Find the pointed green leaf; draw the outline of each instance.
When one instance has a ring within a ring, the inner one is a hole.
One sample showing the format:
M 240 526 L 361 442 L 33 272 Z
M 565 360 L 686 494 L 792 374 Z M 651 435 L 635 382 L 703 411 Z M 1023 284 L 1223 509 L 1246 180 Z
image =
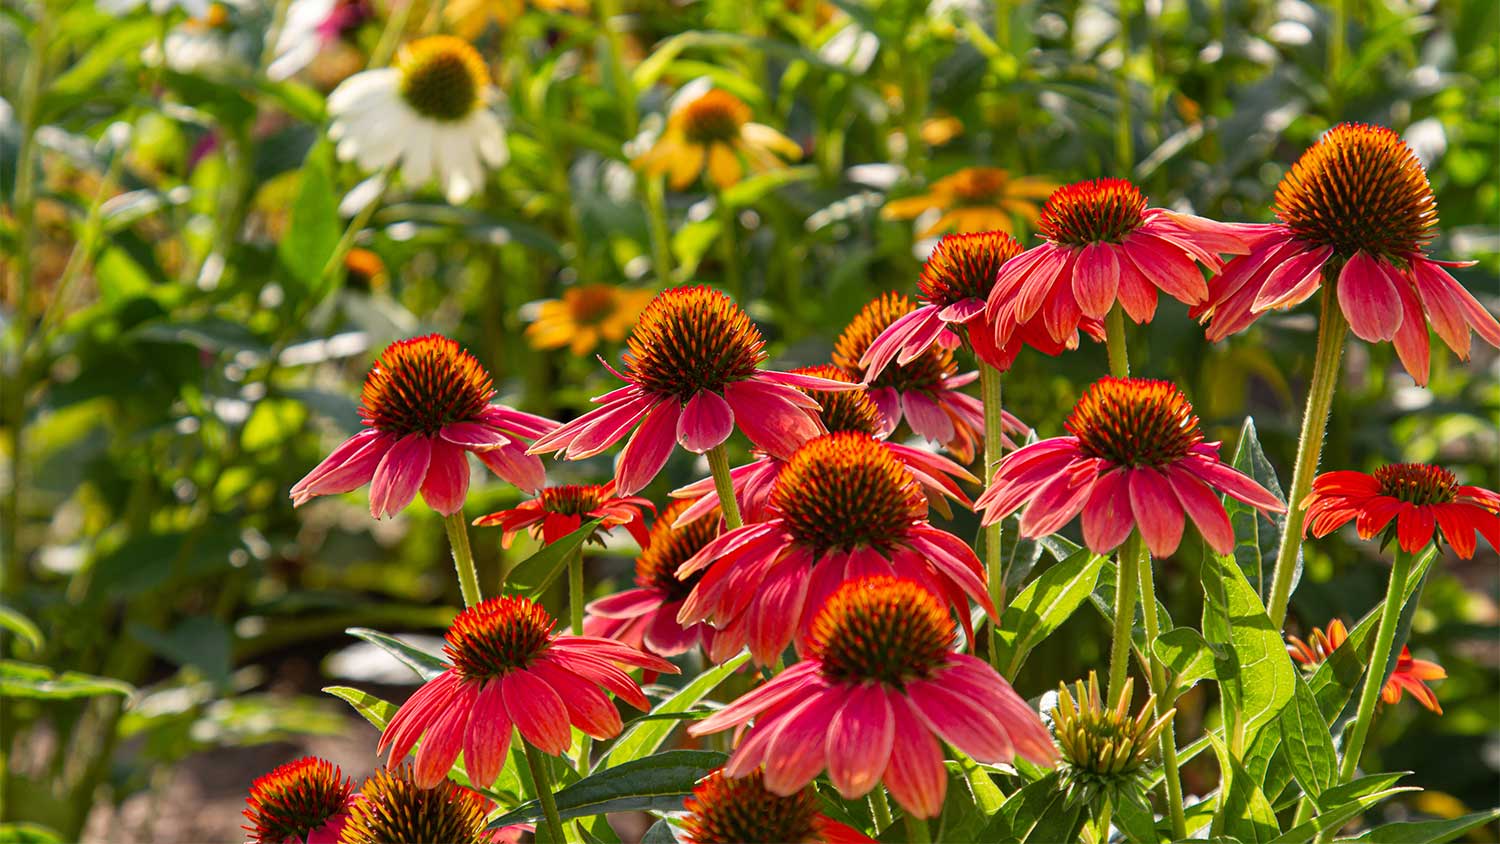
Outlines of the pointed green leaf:
M 579 549 L 601 523 L 603 519 L 594 519 L 540 550 L 514 567 L 507 575 L 503 587 L 506 592 L 518 594 L 534 600 L 539 598 L 566 567 L 571 555 Z
M 1390 787 L 1404 776 L 1404 772 L 1370 776 L 1357 779 L 1350 783 L 1327 789 L 1322 796 L 1323 803 L 1327 808 L 1312 819 L 1293 828 L 1273 840 L 1270 844 L 1305 844 L 1326 831 L 1339 829 L 1370 807 L 1396 794 L 1420 790 L 1412 787 Z
M 0 660 L 0 697 L 57 700 L 116 694 L 128 696 L 136 690 L 130 684 L 111 678 L 70 671 L 57 673 L 51 667 L 13 660 Z
M 32 621 L 18 611 L 10 607 L 0 604 L 0 626 L 10 631 L 26 642 L 33 650 L 40 649 L 44 643 L 41 631 Z
M 1082 549 L 1048 569 L 1017 596 L 1002 616 L 1000 627 L 1000 664 L 1005 666 L 1004 676 L 1015 676 L 1031 651 L 1070 617 L 1092 592 L 1105 559 Z
M 1205 599 L 1202 620 L 1204 636 L 1208 642 L 1228 646 L 1215 660 L 1215 675 L 1223 695 L 1226 720 L 1234 719 L 1234 729 L 1230 733 L 1232 745 L 1238 754 L 1253 742 L 1257 731 L 1264 725 L 1276 719 L 1292 699 L 1296 671 L 1288 657 L 1280 631 L 1273 626 L 1258 596 L 1229 557 L 1206 554 L 1201 570 Z
M 1254 508 L 1230 496 L 1225 496 L 1224 505 L 1237 541 L 1233 554 L 1234 560 L 1254 591 L 1264 600 L 1286 518 L 1284 514 L 1274 515 L 1268 519 Z M 1241 428 L 1231 466 L 1254 480 L 1273 494 L 1275 498 L 1285 504 L 1286 500 L 1273 466 L 1263 452 L 1253 418 L 1247 416 Z M 1300 548 L 1295 571 L 1300 575 L 1302 565 Z M 1294 575 L 1293 588 L 1297 585 Z
M 334 254 L 342 234 L 342 226 L 337 207 L 337 195 L 333 180 L 334 160 L 332 143 L 324 141 L 316 144 L 309 150 L 300 172 L 301 181 L 297 196 L 290 210 L 290 218 L 286 233 L 278 247 L 278 256 L 309 305 L 318 302 L 341 275 L 333 272 L 328 279 L 323 277 L 324 267 Z
M 1197 630 L 1189 627 L 1178 627 L 1161 634 L 1154 644 L 1153 649 L 1155 654 L 1168 670 L 1169 693 L 1164 699 L 1169 703 L 1190 689 L 1200 681 L 1213 676 L 1215 660 L 1214 646 L 1210 645 Z
M 1337 839 L 1337 844 L 1358 842 L 1372 844 L 1445 844 L 1485 825 L 1500 820 L 1500 809 L 1492 809 L 1487 811 L 1474 813 L 1453 819 L 1390 823 L 1369 830 L 1354 838 Z
M 643 758 L 655 752 L 677 726 L 676 720 L 663 719 L 659 716 L 686 713 L 750 658 L 749 653 L 742 653 L 721 665 L 707 671 L 692 680 L 670 698 L 653 707 L 650 713 L 651 720 L 637 720 L 617 739 L 602 763 L 602 767 L 612 767 L 634 759 Z
M 711 751 L 673 750 L 618 765 L 592 774 L 558 791 L 555 800 L 560 819 L 566 820 L 611 812 L 644 811 L 677 811 L 698 781 L 726 761 L 726 754 Z M 489 828 L 494 829 L 513 824 L 538 821 L 543 817 L 540 805 L 533 799 L 489 823 Z
M 1053 772 L 1013 793 L 1000 808 L 979 840 L 992 841 L 1022 842 L 1026 844 L 1046 844 L 1050 842 L 1075 841 L 1086 818 L 1083 804 L 1070 802 L 1059 786 L 1057 774 Z
M 346 633 L 376 646 L 385 651 L 410 668 L 424 681 L 432 679 L 451 667 L 445 659 L 417 648 L 382 632 L 366 628 L 347 628 Z
M 1249 772 L 1231 755 L 1224 743 L 1211 733 L 1210 737 L 1219 760 L 1220 770 L 1230 772 L 1227 787 L 1213 825 L 1214 832 L 1231 836 L 1248 844 L 1259 844 L 1273 840 L 1280 832 L 1275 811 Z
M 1336 783 L 1338 763 L 1330 733 L 1318 709 L 1316 699 L 1300 675 L 1294 671 L 1292 675 L 1295 683 L 1292 704 L 1282 710 L 1278 724 L 1281 740 L 1281 752 L 1291 767 L 1291 773 L 1303 790 L 1317 805 L 1322 792 Z
M 363 717 L 377 728 L 383 730 L 397 711 L 398 707 L 376 696 L 355 688 L 344 686 L 323 687 L 322 691 L 346 701 Z

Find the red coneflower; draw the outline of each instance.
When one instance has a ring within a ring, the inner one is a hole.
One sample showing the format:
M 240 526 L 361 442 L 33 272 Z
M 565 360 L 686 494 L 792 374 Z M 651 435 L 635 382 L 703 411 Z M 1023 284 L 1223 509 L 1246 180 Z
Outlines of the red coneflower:
M 450 842 L 454 844 L 490 844 L 499 836 L 485 828 L 492 803 L 485 796 L 445 778 L 423 784 L 414 774 L 410 765 L 400 765 L 377 770 L 364 784 L 352 808 L 340 842 L 344 844 L 387 844 L 391 842 Z
M 941 812 L 948 778 L 937 736 L 981 763 L 1007 763 L 1017 754 L 1039 764 L 1050 764 L 1057 753 L 1039 715 L 985 662 L 953 651 L 955 628 L 943 601 L 915 581 L 882 575 L 850 580 L 833 593 L 817 614 L 805 659 L 688 730 L 692 735 L 705 735 L 756 721 L 723 770 L 728 777 L 742 777 L 764 767 L 764 787 L 777 794 L 793 795 L 826 768 L 833 786 L 847 799 L 858 798 L 882 782 L 896 801 L 914 817 L 929 818 Z
M 250 824 L 244 826 L 251 844 L 288 844 L 293 841 L 311 844 L 338 844 L 353 801 L 354 783 L 345 777 L 337 765 L 317 757 L 305 757 L 280 766 L 252 782 L 243 813 Z
M 767 521 L 730 530 L 706 546 L 677 572 L 679 578 L 706 571 L 677 616 L 684 623 L 710 620 L 718 629 L 717 640 L 730 653 L 747 643 L 758 664 L 771 664 L 795 638 L 799 653 L 805 653 L 816 609 L 846 580 L 866 574 L 893 574 L 919 581 L 947 600 L 971 634 L 967 596 L 993 612 L 980 562 L 968 544 L 928 523 L 926 500 L 917 481 L 880 442 L 858 433 L 836 433 L 813 439 L 795 453 L 782 471 L 772 493 Z
M 349 492 L 369 482 L 371 514 L 378 519 L 403 510 L 419 492 L 432 508 L 447 517 L 461 510 L 471 477 L 465 453 L 472 452 L 496 474 L 525 491 L 534 492 L 544 484 L 545 472 L 540 460 L 526 453 L 526 440 L 551 432 L 558 423 L 491 402 L 495 392 L 490 377 L 476 359 L 451 339 L 436 334 L 394 342 L 383 351 L 365 380 L 359 410 L 365 429 L 344 442 L 291 489 L 291 499 L 298 506 L 317 496 Z
M 1161 557 L 1174 553 L 1180 542 L 1188 515 L 1217 554 L 1231 554 L 1236 540 L 1218 493 L 1226 494 L 1267 513 L 1284 511 L 1285 507 L 1256 482 L 1219 461 L 1219 443 L 1205 443 L 1190 403 L 1176 386 L 1165 381 L 1105 377 L 1087 389 L 1063 426 L 1072 436 L 1046 439 L 1005 456 L 990 486 L 975 503 L 984 512 L 983 523 L 989 525 L 1024 506 L 1019 532 L 1026 537 L 1041 537 L 1055 532 L 1081 513 L 1084 541 L 1094 553 L 1106 554 L 1121 544 L 1138 527 L 1152 554 Z
M 1445 679 L 1446 671 L 1435 662 L 1413 659 L 1409 647 L 1403 646 L 1393 673 L 1382 688 L 1381 697 L 1387 704 L 1398 704 L 1405 692 L 1410 692 L 1424 707 L 1437 714 L 1442 714 L 1442 709 L 1433 691 L 1423 681 Z M 1347 630 L 1341 619 L 1329 621 L 1326 634 L 1321 629 L 1314 627 L 1308 641 L 1289 635 L 1287 649 L 1290 656 L 1303 666 L 1316 667 L 1329 658 L 1347 640 Z
M 524 529 L 547 545 L 553 543 L 581 527 L 584 519 L 604 519 L 589 540 L 602 542 L 601 535 L 614 527 L 624 526 L 640 545 L 646 543 L 646 530 L 642 516 L 645 509 L 656 510 L 650 500 L 642 497 L 615 495 L 614 482 L 599 485 L 563 485 L 544 488 L 536 498 L 526 501 L 511 509 L 494 512 L 474 520 L 475 526 L 498 526 L 502 528 L 502 547 L 509 548 L 516 534 Z
M 681 654 L 702 643 L 716 663 L 733 654 L 715 655 L 713 628 L 705 624 L 682 625 L 676 618 L 683 602 L 702 575 L 679 579 L 675 572 L 718 534 L 717 519 L 701 519 L 682 524 L 674 523 L 691 502 L 680 499 L 665 507 L 653 523 L 636 561 L 635 587 L 598 600 L 587 605 L 583 631 L 586 635 L 606 637 L 665 657 Z
M 724 294 L 708 287 L 694 286 L 664 290 L 644 309 L 628 341 L 625 373 L 611 370 L 629 385 L 594 399 L 601 406 L 537 440 L 529 452 L 535 454 L 562 451 L 567 459 L 582 459 L 602 452 L 640 424 L 621 453 L 616 472 L 616 485 L 621 494 L 634 494 L 651 481 L 666 462 L 675 441 L 691 452 L 705 453 L 724 442 L 737 424 L 758 448 L 784 456 L 821 431 L 816 403 L 795 388 L 804 387 L 827 390 L 853 389 L 847 384 L 759 368 L 765 357 L 763 337 L 744 312 Z
M 821 405 L 820 418 L 830 433 L 849 432 L 863 434 L 882 441 L 884 445 L 924 487 L 930 501 L 941 502 L 944 497 L 955 499 L 967 507 L 971 504 L 954 479 L 978 482 L 976 478 L 957 463 L 925 450 L 887 441 L 891 429 L 885 425 L 879 408 L 864 390 L 836 392 L 804 390 Z M 786 461 L 771 455 L 762 455 L 754 462 L 731 469 L 730 476 L 740 510 L 747 524 L 766 520 L 772 491 Z M 719 501 L 713 478 L 706 478 L 673 491 L 674 498 L 696 499 L 692 507 L 682 513 L 678 520 L 685 522 L 700 518 L 718 509 Z M 792 372 L 849 383 L 854 379 L 836 366 L 826 364 L 796 369 Z
M 1048 335 L 1059 344 L 1073 336 L 1084 317 L 1102 320 L 1117 302 L 1131 319 L 1142 324 L 1154 317 L 1158 289 L 1191 306 L 1208 300 L 1209 291 L 1196 262 L 1217 273 L 1224 265 L 1219 255 L 1248 253 L 1257 229 L 1148 206 L 1146 197 L 1129 180 L 1099 179 L 1067 185 L 1050 195 L 1037 226 L 1046 242 L 1005 263 L 987 301 L 987 320 L 997 328 L 997 345 L 1005 346 L 1018 329 L 1039 316 Z
M 936 344 L 951 351 L 966 339 L 979 360 L 1001 371 L 1009 370 L 1022 345 L 1029 345 L 1051 356 L 1079 345 L 1076 331 L 1064 341 L 1054 340 L 1035 318 L 1019 327 L 1005 346 L 996 346 L 996 327 L 985 319 L 986 301 L 1004 264 L 1021 253 L 1022 246 L 1007 233 L 997 231 L 946 235 L 938 242 L 924 265 L 918 284 L 923 305 L 890 323 L 868 347 L 859 361 L 867 380 L 877 378 L 892 361 L 906 366 Z M 1080 326 L 1097 340 L 1104 340 L 1104 328 L 1098 320 L 1085 317 Z
M 470 781 L 483 788 L 497 779 L 509 749 L 512 724 L 532 746 L 555 756 L 566 752 L 571 742 L 570 724 L 595 739 L 614 737 L 622 727 L 620 716 L 600 687 L 641 710 L 650 705 L 636 684 L 615 662 L 673 674 L 679 670 L 670 663 L 608 639 L 553 634 L 555 622 L 542 607 L 514 594 L 482 601 L 459 614 L 448 629 L 444 651 L 453 666 L 423 685 L 400 707 L 383 732 L 376 752 L 390 751 L 392 764 L 401 761 L 421 738 L 412 773 L 415 783 L 428 788 L 443 782 L 461 751 Z
M 979 377 L 977 372 L 959 373 L 951 351 L 940 344 L 932 344 L 905 364 L 884 368 L 878 376 L 871 376 L 862 363 L 873 342 L 899 319 L 915 311 L 915 303 L 900 293 L 888 292 L 869 302 L 844 330 L 835 343 L 832 362 L 852 378 L 862 380 L 870 397 L 874 400 L 884 420 L 882 434 L 891 435 L 904 419 L 914 433 L 942 446 L 962 462 L 969 463 L 983 440 L 984 416 L 981 401 L 959 390 Z M 1004 428 L 1019 435 L 1030 431 L 1020 420 L 1007 414 Z
M 1335 126 L 1304 153 L 1281 180 L 1275 196 L 1275 212 L 1280 224 L 1271 225 L 1249 254 L 1230 263 L 1211 285 L 1209 298 L 1193 309 L 1192 314 L 1208 321 L 1207 337 L 1214 342 L 1244 329 L 1267 310 L 1291 308 L 1313 295 L 1326 282 L 1334 287 L 1340 309 L 1355 334 L 1368 342 L 1392 341 L 1406 370 L 1420 385 L 1427 382 L 1430 351 L 1427 323 L 1461 359 L 1468 359 L 1471 327 L 1489 344 L 1500 347 L 1500 323 L 1444 268 L 1471 266 L 1472 262 L 1435 261 L 1423 254 L 1437 221 L 1436 203 L 1426 173 L 1415 154 L 1396 133 L 1384 127 L 1347 123 Z
M 1415 554 L 1433 541 L 1436 532 L 1461 558 L 1471 559 L 1476 549 L 1475 530 L 1484 536 L 1494 548 L 1500 549 L 1500 495 L 1480 487 L 1459 485 L 1454 474 L 1437 466 L 1408 463 L 1387 465 L 1370 474 L 1353 471 L 1336 471 L 1323 474 L 1314 479 L 1311 493 L 1300 505 L 1307 510 L 1305 528 L 1320 538 L 1354 519 L 1359 537 L 1367 540 L 1387 530 L 1382 545 L 1394 536 L 1402 550 Z
M 822 813 L 817 795 L 813 789 L 807 787 L 784 796 L 767 790 L 762 772 L 756 771 L 739 778 L 727 778 L 720 767 L 698 782 L 685 802 L 681 830 L 686 844 L 738 844 L 751 841 L 786 842 L 793 844 L 864 844 L 873 840 L 857 830 L 833 820 Z

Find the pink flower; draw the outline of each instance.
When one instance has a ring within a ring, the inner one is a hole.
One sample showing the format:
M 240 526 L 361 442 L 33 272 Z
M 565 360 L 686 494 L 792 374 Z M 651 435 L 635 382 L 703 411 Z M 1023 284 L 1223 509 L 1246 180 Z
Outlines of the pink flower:
M 786 455 L 823 430 L 816 416 L 818 405 L 795 387 L 829 390 L 853 389 L 852 385 L 758 368 L 765 358 L 763 337 L 744 312 L 724 294 L 705 286 L 674 288 L 657 295 L 641 315 L 629 339 L 625 373 L 614 373 L 629 384 L 593 400 L 603 406 L 566 424 L 533 444 L 530 454 L 563 451 L 566 459 L 582 459 L 602 452 L 635 428 L 616 466 L 616 486 L 621 494 L 631 495 L 645 487 L 663 468 L 675 442 L 690 451 L 703 454 L 724 442 L 737 424 L 755 445 L 772 454 Z
M 855 800 L 882 782 L 899 805 L 918 818 L 931 818 L 942 810 L 948 778 L 940 738 L 979 762 L 1003 764 L 1019 755 L 1038 764 L 1049 765 L 1057 756 L 1050 736 L 1037 713 L 988 665 L 975 657 L 953 652 L 955 629 L 944 602 L 916 582 L 888 576 L 868 576 L 844 583 L 818 612 L 807 658 L 688 730 L 692 735 L 706 735 L 754 722 L 724 768 L 725 777 L 746 777 L 763 767 L 765 789 L 777 794 L 795 794 L 824 770 L 842 797 Z
M 390 765 L 402 761 L 421 738 L 413 769 L 414 782 L 427 789 L 444 781 L 461 751 L 470 781 L 481 788 L 494 783 L 504 765 L 514 725 L 526 742 L 549 754 L 562 755 L 571 744 L 570 725 L 599 740 L 617 736 L 623 724 L 605 689 L 641 711 L 650 707 L 637 685 L 615 663 L 669 673 L 679 672 L 671 663 L 607 639 L 553 634 L 554 621 L 541 607 L 520 596 L 503 596 L 484 601 L 459 613 L 447 632 L 445 651 L 453 666 L 425 684 L 400 707 L 383 731 L 376 753 L 390 752 Z
M 1220 462 L 1217 443 L 1205 443 L 1190 404 L 1175 385 L 1161 381 L 1105 377 L 1088 388 L 1063 426 L 1073 435 L 1043 440 L 1004 457 L 990 486 L 975 503 L 985 514 L 981 523 L 989 525 L 1024 506 L 1020 534 L 1035 538 L 1056 532 L 1081 513 L 1084 543 L 1097 554 L 1110 553 L 1138 528 L 1152 554 L 1160 558 L 1174 553 L 1180 542 L 1188 515 L 1216 554 L 1232 554 L 1236 540 L 1218 493 L 1226 494 L 1267 513 L 1285 512 L 1285 506 L 1256 482 Z
M 1340 309 L 1356 336 L 1369 342 L 1392 341 L 1406 371 L 1422 386 L 1427 383 L 1430 361 L 1429 324 L 1460 358 L 1468 359 L 1471 328 L 1493 346 L 1500 346 L 1500 324 L 1444 267 L 1466 267 L 1473 263 L 1430 260 L 1423 252 L 1437 222 L 1436 205 L 1428 179 L 1417 157 L 1395 132 L 1382 127 L 1346 123 L 1336 126 L 1303 154 L 1278 185 L 1275 210 L 1281 224 L 1264 227 L 1266 232 L 1248 255 L 1231 262 L 1211 285 L 1209 297 L 1191 312 L 1208 323 L 1207 337 L 1214 342 L 1245 329 L 1267 310 L 1293 308 L 1327 285 L 1333 285 Z
M 341 833 L 349 817 L 349 810 L 355 798 L 352 780 L 345 778 L 337 765 L 317 757 L 305 757 L 281 766 L 258 778 L 252 783 L 243 814 L 250 823 L 242 828 L 247 830 L 249 844 L 289 844 L 294 841 L 309 844 L 338 844 Z
M 566 485 L 546 487 L 538 496 L 511 509 L 494 512 L 473 521 L 477 527 L 498 526 L 503 529 L 501 544 L 503 548 L 509 548 L 516 534 L 524 528 L 545 544 L 552 544 L 581 527 L 585 519 L 603 519 L 591 540 L 601 541 L 600 535 L 615 527 L 624 526 L 639 543 L 644 544 L 647 536 L 642 513 L 648 509 L 654 511 L 654 506 L 647 498 L 615 496 L 613 481 L 602 485 Z
M 970 632 L 968 598 L 991 610 L 982 566 L 968 544 L 926 522 L 926 502 L 917 481 L 882 444 L 858 433 L 833 433 L 808 442 L 786 463 L 772 494 L 767 521 L 723 533 L 676 571 L 679 579 L 705 572 L 677 615 L 684 624 L 708 619 L 717 628 L 715 648 L 731 654 L 747 643 L 757 664 L 771 664 L 795 638 L 799 652 L 805 652 L 816 609 L 846 580 L 867 574 L 892 574 L 916 580 L 946 599 Z
M 1226 224 L 1187 214 L 1146 207 L 1146 199 L 1132 183 L 1118 179 L 1101 179 L 1064 186 L 1048 199 L 1037 227 L 1046 242 L 1005 263 L 987 301 L 987 319 L 997 327 L 997 345 L 1005 346 L 1015 331 L 1039 316 L 1050 338 L 1060 343 L 1072 338 L 1085 317 L 1102 321 L 1116 302 L 1137 324 L 1149 321 L 1155 313 L 1158 289 L 1191 306 L 1207 301 L 1210 292 L 1195 261 L 1215 272 L 1224 266 L 1219 255 L 1248 253 L 1258 227 Z
M 384 350 L 365 380 L 359 411 L 366 429 L 345 441 L 291 489 L 290 496 L 297 507 L 317 496 L 344 493 L 370 483 L 370 512 L 376 519 L 402 511 L 420 491 L 428 505 L 445 516 L 461 511 L 471 478 L 466 454 L 472 452 L 493 472 L 525 491 L 534 492 L 543 485 L 546 473 L 539 459 L 526 454 L 526 440 L 553 431 L 557 423 L 490 402 L 494 394 L 491 379 L 475 358 L 450 339 L 437 334 L 395 342 Z

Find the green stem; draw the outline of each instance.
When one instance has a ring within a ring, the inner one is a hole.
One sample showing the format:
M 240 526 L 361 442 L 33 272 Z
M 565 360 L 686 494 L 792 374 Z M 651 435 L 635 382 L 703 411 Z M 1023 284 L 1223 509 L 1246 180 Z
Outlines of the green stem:
M 1121 546 L 1117 556 L 1117 576 L 1112 644 L 1107 692 L 1109 701 L 1118 700 L 1128 675 L 1129 663 L 1132 646 L 1132 630 L 1136 604 L 1137 570 L 1144 547 L 1138 531 L 1133 531 Z
M 475 564 L 467 532 L 467 527 L 460 512 L 445 517 L 445 525 L 450 543 L 463 599 L 466 607 L 473 607 L 482 600 Z
M 671 236 L 665 201 L 663 177 L 641 174 L 640 183 L 647 205 L 649 230 L 654 266 L 659 283 L 669 286 L 673 280 L 673 270 L 671 252 Z
M 345 259 L 359 233 L 366 227 L 381 204 L 393 173 L 392 168 L 388 167 L 378 172 L 374 177 L 380 180 L 381 186 L 378 194 L 371 199 L 354 217 L 344 231 L 320 273 L 320 280 L 325 281 L 343 265 Z
M 523 740 L 523 746 L 539 802 L 542 806 L 551 839 L 559 844 L 566 841 L 552 790 L 552 783 L 546 761 L 539 750 Z
M 1339 375 L 1340 359 L 1348 325 L 1337 303 L 1331 286 L 1324 287 L 1314 367 L 1302 424 L 1297 457 L 1288 497 L 1288 512 L 1283 526 L 1267 609 L 1273 627 L 1279 631 L 1284 623 L 1302 541 L 1305 512 L 1300 505 L 1310 491 L 1323 446 L 1324 433 Z
M 417 5 L 414 1 L 396 4 L 389 17 L 375 48 L 370 55 L 367 69 L 386 67 L 400 42 L 413 9 Z
M 581 545 L 571 556 L 568 564 L 569 582 L 569 605 L 571 632 L 575 635 L 582 635 L 583 626 L 584 602 L 583 551 Z
M 904 822 L 908 833 L 907 840 L 912 844 L 928 844 L 932 839 L 926 820 L 919 818 L 907 811 L 904 815 Z
M 1111 376 L 1118 378 L 1128 378 L 1130 373 L 1125 332 L 1124 314 L 1122 306 L 1116 301 L 1106 316 L 1106 346 Z
M 1347 28 L 1347 17 L 1346 0 L 1332 0 L 1332 17 L 1329 31 L 1327 80 L 1326 85 L 1328 93 L 1328 117 L 1330 121 L 1337 121 L 1342 109 L 1342 80 L 1345 55 L 1345 35 Z
M 1374 713 L 1376 702 L 1386 682 L 1392 647 L 1400 615 L 1404 586 L 1411 570 L 1415 556 L 1397 547 L 1386 595 L 1356 715 L 1344 744 L 1338 784 L 1350 782 L 1356 772 Z
M 1167 699 L 1168 691 L 1165 666 L 1154 652 L 1154 643 L 1160 634 L 1154 578 L 1148 550 L 1145 558 L 1146 564 L 1139 567 L 1139 579 L 1148 654 L 1150 688 L 1156 696 L 1155 714 L 1159 719 L 1171 708 L 1173 701 Z M 1173 722 L 1169 721 L 1160 735 L 1159 740 L 1174 840 L 1187 839 L 1185 811 Z
M 617 0 L 595 0 L 594 4 L 599 28 L 604 37 L 606 49 L 606 66 L 611 78 L 625 121 L 624 126 L 626 139 L 633 138 L 638 130 L 638 116 L 636 108 L 636 93 L 633 79 L 625 71 L 622 59 L 623 45 L 620 31 L 613 21 L 619 14 Z
M 716 199 L 721 220 L 721 228 L 719 242 L 721 260 L 723 264 L 724 282 L 730 296 L 743 305 L 745 301 L 745 294 L 743 272 L 740 262 L 736 215 L 721 194 Z
M 1116 147 L 1117 161 L 1116 170 L 1126 178 L 1132 178 L 1135 162 L 1131 107 L 1129 70 L 1131 57 L 1130 24 L 1134 16 L 1122 8 L 1119 21 L 1118 46 L 1120 53 L 1120 66 L 1116 81 L 1118 111 L 1116 129 Z
M 985 444 L 982 482 L 987 485 L 993 477 L 1000 462 L 1003 437 L 1002 372 L 982 361 L 979 365 L 985 430 Z M 1003 614 L 1006 600 L 1005 570 L 1002 549 L 1002 524 L 999 520 L 984 529 L 985 558 L 989 595 L 996 608 L 990 624 L 990 654 L 992 663 L 999 671 L 1000 639 L 1000 619 Z
M 873 818 L 875 823 L 875 831 L 877 835 L 892 825 L 892 815 L 888 800 L 883 786 L 877 785 L 870 793 L 870 800 Z
M 706 454 L 708 460 L 726 527 L 731 530 L 741 527 L 743 523 L 734 491 L 727 455 L 723 443 L 709 450 Z
M 1110 838 L 1109 833 L 1112 816 L 1112 804 L 1109 798 L 1105 797 L 1101 802 L 1096 818 L 1095 831 L 1095 841 L 1099 844 L 1108 844 Z

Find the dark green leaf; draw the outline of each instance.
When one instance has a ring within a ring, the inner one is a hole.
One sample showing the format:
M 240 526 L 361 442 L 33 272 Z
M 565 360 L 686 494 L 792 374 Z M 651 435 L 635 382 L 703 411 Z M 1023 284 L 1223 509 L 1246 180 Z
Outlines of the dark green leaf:
M 507 574 L 503 587 L 505 591 L 520 594 L 533 599 L 539 598 L 564 569 L 571 556 L 592 535 L 602 520 L 597 519 L 584 523 L 576 530 L 559 539 L 518 564 Z
M 631 760 L 644 757 L 656 751 L 676 726 L 676 721 L 659 717 L 684 713 L 694 706 L 751 657 L 747 652 L 697 676 L 670 698 L 653 707 L 650 714 L 651 720 L 638 720 L 616 740 L 603 762 L 603 766 L 615 766 Z
M 1268 587 L 1269 575 L 1274 567 L 1286 515 L 1275 515 L 1268 519 L 1254 508 L 1227 495 L 1223 502 L 1238 542 L 1232 556 L 1254 591 L 1263 599 Z M 1285 496 L 1273 468 L 1262 449 L 1253 418 L 1247 416 L 1241 428 L 1236 449 L 1230 465 L 1253 479 L 1285 505 Z M 1294 589 L 1302 567 L 1300 548 L 1293 583 Z
M 1336 783 L 1338 761 L 1329 731 L 1319 711 L 1313 694 L 1300 675 L 1294 671 L 1292 675 L 1295 683 L 1292 703 L 1282 710 L 1278 723 L 1281 740 L 1281 751 L 1291 767 L 1291 773 L 1303 790 L 1317 804 L 1323 791 Z
M 198 616 L 185 619 L 169 631 L 158 631 L 133 623 L 126 626 L 129 633 L 159 656 L 179 666 L 190 666 L 199 670 L 205 678 L 214 683 L 228 682 L 231 668 L 230 649 L 231 634 L 224 624 L 213 618 Z
M 1354 838 L 1337 839 L 1338 842 L 1367 842 L 1371 844 L 1445 844 L 1487 824 L 1500 820 L 1500 809 L 1492 809 L 1488 811 L 1473 813 L 1454 819 L 1390 823 L 1371 829 Z
M 1305 844 L 1326 830 L 1338 830 L 1368 808 L 1396 794 L 1419 790 L 1411 787 L 1390 787 L 1404 776 L 1404 772 L 1363 777 L 1347 784 L 1327 789 L 1321 797 L 1326 808 L 1312 819 L 1295 827 L 1273 840 L 1270 844 Z
M 610 812 L 643 811 L 680 811 L 684 799 L 699 780 L 726 761 L 725 754 L 711 751 L 675 750 L 632 761 L 594 773 L 557 792 L 555 798 L 559 816 L 564 820 Z M 533 799 L 491 822 L 490 829 L 542 819 L 542 807 Z
M 366 628 L 347 628 L 346 633 L 368 642 L 382 649 L 410 668 L 424 681 L 432 679 L 451 667 L 445 659 L 405 643 L 387 634 Z
M 677 840 L 669 823 L 664 820 L 659 820 L 649 828 L 641 839 L 640 844 L 677 844 Z
M 1170 694 L 1165 698 L 1170 703 L 1202 680 L 1213 676 L 1215 660 L 1214 646 L 1210 645 L 1195 629 L 1188 627 L 1178 627 L 1159 635 L 1153 647 L 1154 653 L 1169 671 Z
M 1005 666 L 1004 676 L 1015 676 L 1031 650 L 1065 622 L 1093 591 L 1105 558 L 1092 554 L 1085 549 L 1075 552 L 1069 557 L 1046 571 L 1017 596 L 1003 614 L 1000 626 L 1000 664 Z
M 1086 819 L 1082 804 L 1070 803 L 1058 785 L 1056 773 L 1049 773 L 1046 777 L 1025 786 L 1010 796 L 1001 807 L 979 840 L 983 841 L 1032 842 L 1036 844 L 1077 840 L 1078 833 Z

